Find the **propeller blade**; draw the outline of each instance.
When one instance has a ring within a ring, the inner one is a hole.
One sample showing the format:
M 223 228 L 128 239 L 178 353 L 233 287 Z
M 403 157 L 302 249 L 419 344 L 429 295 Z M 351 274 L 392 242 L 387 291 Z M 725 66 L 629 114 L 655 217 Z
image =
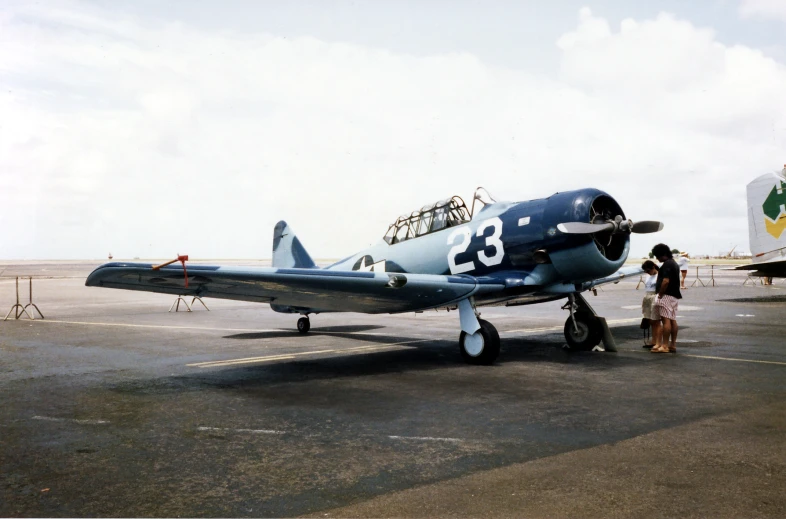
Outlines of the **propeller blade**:
M 654 233 L 662 230 L 664 226 L 663 222 L 655 221 L 639 221 L 634 223 L 631 229 L 632 232 L 640 234 Z
M 557 225 L 557 228 L 560 232 L 568 234 L 592 234 L 607 231 L 613 231 L 616 226 L 612 223 L 597 224 L 582 222 L 565 222 Z

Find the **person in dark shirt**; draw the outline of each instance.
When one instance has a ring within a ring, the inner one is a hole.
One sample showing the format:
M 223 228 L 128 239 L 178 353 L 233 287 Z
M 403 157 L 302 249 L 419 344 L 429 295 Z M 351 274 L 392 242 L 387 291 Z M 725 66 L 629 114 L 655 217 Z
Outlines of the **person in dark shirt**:
M 680 269 L 672 254 L 671 249 L 666 245 L 661 243 L 652 248 L 652 252 L 656 259 L 662 263 L 658 273 L 656 284 L 656 298 L 655 303 L 661 319 L 662 327 L 662 341 L 659 342 L 659 346 L 652 349 L 652 353 L 676 353 L 676 342 L 678 329 L 677 320 L 678 301 L 682 298 L 680 290 Z

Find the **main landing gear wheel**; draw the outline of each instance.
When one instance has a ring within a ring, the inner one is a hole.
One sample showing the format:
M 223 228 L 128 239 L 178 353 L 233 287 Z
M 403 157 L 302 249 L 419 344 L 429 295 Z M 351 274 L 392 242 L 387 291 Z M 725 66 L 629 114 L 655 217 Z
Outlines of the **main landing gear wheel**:
M 574 327 L 573 321 L 569 316 L 564 327 L 564 335 L 570 349 L 574 351 L 587 351 L 591 350 L 600 343 L 603 335 L 603 329 L 600 322 L 597 317 L 589 313 L 583 312 L 578 312 L 574 314 L 576 322 L 576 327 Z
M 461 354 L 466 363 L 478 365 L 489 365 L 493 363 L 499 355 L 500 349 L 500 339 L 496 328 L 490 323 L 482 319 L 478 319 L 481 328 L 473 334 L 468 334 L 462 330 L 460 335 L 459 344 Z
M 297 324 L 297 328 L 300 333 L 303 334 L 307 333 L 310 329 L 310 319 L 306 316 L 307 317 L 302 317 L 298 319 Z

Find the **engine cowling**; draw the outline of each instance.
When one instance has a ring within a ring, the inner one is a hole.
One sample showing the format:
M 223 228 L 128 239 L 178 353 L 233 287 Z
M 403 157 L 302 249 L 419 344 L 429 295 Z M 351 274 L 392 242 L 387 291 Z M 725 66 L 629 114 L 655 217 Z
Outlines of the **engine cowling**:
M 626 233 L 601 232 L 587 235 L 563 234 L 556 228 L 559 223 L 568 222 L 587 222 L 611 220 L 618 216 L 625 217 L 621 207 L 610 195 L 595 189 L 588 189 L 554 195 L 549 199 L 544 216 L 544 222 L 548 222 L 546 234 L 552 237 L 553 241 L 549 251 L 549 257 L 555 269 L 562 278 L 577 283 L 605 277 L 617 271 L 626 261 L 630 247 L 630 235 Z

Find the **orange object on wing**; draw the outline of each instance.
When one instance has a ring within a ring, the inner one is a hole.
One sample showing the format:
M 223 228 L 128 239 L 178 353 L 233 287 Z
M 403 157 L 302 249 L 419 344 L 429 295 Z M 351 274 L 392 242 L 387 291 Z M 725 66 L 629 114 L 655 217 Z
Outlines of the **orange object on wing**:
M 164 267 L 174 263 L 180 261 L 183 267 L 185 279 L 185 287 L 188 288 L 188 279 L 186 267 L 185 262 L 189 259 L 188 255 L 178 255 L 177 258 L 156 266 L 152 267 L 152 270 L 158 270 Z
M 186 267 L 185 263 L 188 259 L 188 255 L 178 255 L 178 259 L 181 263 L 183 267 L 185 279 L 185 288 L 188 288 L 188 279 Z

